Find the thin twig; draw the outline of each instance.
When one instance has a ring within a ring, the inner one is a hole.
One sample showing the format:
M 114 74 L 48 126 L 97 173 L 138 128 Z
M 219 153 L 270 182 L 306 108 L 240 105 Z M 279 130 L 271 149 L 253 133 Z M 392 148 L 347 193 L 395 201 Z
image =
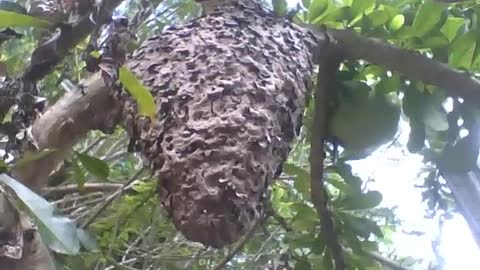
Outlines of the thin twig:
M 84 193 L 101 192 L 108 192 L 115 191 L 123 187 L 123 184 L 107 183 L 87 183 L 80 189 L 77 184 L 72 184 L 63 186 L 53 187 L 47 187 L 42 189 L 43 196 L 60 196 L 76 192 Z
M 129 187 L 144 171 L 146 167 L 143 167 L 135 173 L 125 184 L 114 193 L 108 197 L 107 198 L 104 203 L 100 205 L 97 209 L 80 227 L 81 228 L 85 228 L 91 224 L 107 207 L 114 200 L 119 196 L 125 192 Z
M 212 270 L 219 270 L 225 267 L 225 266 L 229 261 L 233 259 L 233 258 L 237 253 L 241 251 L 241 250 L 244 246 L 251 238 L 256 230 L 259 224 L 263 222 L 266 218 L 260 218 L 262 219 L 258 219 L 252 227 L 247 233 L 242 240 L 242 241 L 237 244 L 222 261 L 215 266 Z
M 396 262 L 388 258 L 383 256 L 377 252 L 369 251 L 365 251 L 364 254 L 370 257 L 381 264 L 382 265 L 388 267 L 389 269 L 396 270 L 409 270 L 409 269 L 400 265 Z

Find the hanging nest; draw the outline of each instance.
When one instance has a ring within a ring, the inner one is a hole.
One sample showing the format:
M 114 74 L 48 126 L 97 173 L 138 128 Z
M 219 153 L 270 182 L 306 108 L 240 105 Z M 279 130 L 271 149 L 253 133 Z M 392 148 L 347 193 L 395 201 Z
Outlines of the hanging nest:
M 311 89 L 312 62 L 310 52 L 316 41 L 312 35 L 295 26 L 287 19 L 275 16 L 253 0 L 226 1 L 201 17 L 181 26 L 171 27 L 158 36 L 149 39 L 127 59 L 127 65 L 151 92 L 157 105 L 156 120 L 138 116 L 136 102 L 123 92 L 119 99 L 124 105 L 124 119 L 123 124 L 130 136 L 136 140 L 136 147 L 148 161 L 155 175 L 159 180 L 161 201 L 176 226 L 188 239 L 218 248 L 237 241 L 255 222 L 262 214 L 266 189 L 281 172 L 281 167 L 288 154 L 291 142 L 301 126 L 301 121 L 307 97 Z

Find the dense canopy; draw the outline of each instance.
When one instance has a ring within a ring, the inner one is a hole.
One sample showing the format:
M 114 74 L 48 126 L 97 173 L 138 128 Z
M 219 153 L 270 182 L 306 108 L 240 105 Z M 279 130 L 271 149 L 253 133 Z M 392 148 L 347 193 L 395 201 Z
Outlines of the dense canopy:
M 0 269 L 52 270 L 69 269 L 408 269 L 428 265 L 429 269 L 441 269 L 443 258 L 424 262 L 397 255 L 392 236 L 403 229 L 394 209 L 382 206 L 382 192 L 371 189 L 370 181 L 355 174 L 350 161 L 366 158 L 378 149 L 393 147 L 423 156 L 422 185 L 418 189 L 427 205 L 426 216 L 448 218 L 455 213 L 463 213 L 478 244 L 480 239 L 480 200 L 478 159 L 480 82 L 476 77 L 480 69 L 479 25 L 480 3 L 474 0 L 315 0 L 309 1 L 263 0 L 20 0 L 0 2 L 0 150 Z M 409 139 L 405 146 L 397 141 L 399 122 L 409 126 Z

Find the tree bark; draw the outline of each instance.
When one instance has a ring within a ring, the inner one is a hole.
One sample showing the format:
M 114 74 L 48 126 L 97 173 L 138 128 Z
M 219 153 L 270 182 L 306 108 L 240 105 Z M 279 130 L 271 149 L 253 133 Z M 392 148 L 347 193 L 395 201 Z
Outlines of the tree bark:
M 71 151 L 72 147 L 90 131 L 95 129 L 106 130 L 112 130 L 119 121 L 119 106 L 107 90 L 100 75 L 96 74 L 86 81 L 86 95 L 82 95 L 80 91 L 68 93 L 63 97 L 40 118 L 35 122 L 32 128 L 32 134 L 39 150 L 54 149 L 55 151 L 37 160 L 32 161 L 24 166 L 17 168 L 13 171 L 13 176 L 34 191 L 40 192 L 40 188 L 46 185 L 49 174 L 57 167 L 60 162 L 67 158 Z M 32 224 L 27 222 L 28 218 L 22 216 L 22 225 L 20 229 L 24 232 L 31 231 L 32 238 L 24 241 L 22 258 L 17 260 L 4 257 L 0 257 L 0 269 L 27 270 L 54 270 L 53 261 L 48 249 L 43 242 L 37 231 L 33 230 Z M 10 215 L 0 215 L 0 224 L 8 224 Z M 8 230 L 13 234 L 18 228 Z M 15 209 L 7 209 L 3 211 L 18 211 Z
M 86 95 L 84 95 L 79 91 L 73 91 L 68 93 L 53 106 L 46 111 L 44 115 L 35 122 L 32 128 L 33 139 L 39 150 L 50 149 L 55 150 L 44 157 L 30 162 L 25 166 L 18 168 L 13 172 L 13 176 L 34 191 L 40 192 L 40 188 L 46 185 L 49 175 L 58 165 L 62 161 L 69 155 L 71 148 L 91 130 L 96 130 L 113 131 L 120 118 L 120 110 L 118 105 L 115 100 L 111 97 L 100 75 L 97 73 L 84 82 Z

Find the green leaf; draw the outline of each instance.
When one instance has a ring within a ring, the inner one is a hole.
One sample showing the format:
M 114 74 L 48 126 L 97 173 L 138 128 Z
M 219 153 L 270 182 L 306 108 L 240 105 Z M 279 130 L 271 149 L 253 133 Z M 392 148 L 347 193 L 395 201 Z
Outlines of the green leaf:
M 41 159 L 54 152 L 56 151 L 53 149 L 42 149 L 44 150 L 36 151 L 27 151 L 20 159 L 15 162 L 15 167 L 20 168 L 34 161 L 40 160 Z
M 311 22 L 315 21 L 318 18 L 327 10 L 329 2 L 328 0 L 313 0 L 310 5 L 309 8 L 308 17 L 308 21 Z
M 286 239 L 285 239 L 288 244 L 289 249 L 306 248 L 310 248 L 316 244 L 317 240 L 314 232 L 300 233 L 293 231 L 288 234 L 287 235 Z
M 423 92 L 418 89 L 413 85 L 410 85 L 405 91 L 405 95 L 403 99 L 402 105 L 405 115 L 412 119 L 412 118 L 419 119 L 423 119 L 423 115 L 425 110 L 424 105 L 426 102 L 426 96 Z
M 386 24 L 390 18 L 388 12 L 387 12 L 383 10 L 376 10 L 369 14 L 368 14 L 367 18 L 370 24 L 370 26 L 374 28 Z
M 478 32 L 471 31 L 467 33 L 456 38 L 453 42 L 450 48 L 449 60 L 449 64 L 457 68 L 462 68 L 469 69 L 471 66 L 475 51 Z
M 332 185 L 333 187 L 337 188 L 340 192 L 347 193 L 352 193 L 353 191 L 352 187 L 344 181 L 342 177 L 339 174 L 335 173 L 326 173 L 325 176 L 325 181 Z
M 367 193 L 361 194 L 352 194 L 344 199 L 342 205 L 341 203 L 341 208 L 345 210 L 351 210 L 368 209 L 373 208 L 379 205 L 382 201 L 383 197 L 381 193 L 377 191 L 368 191 Z
M 133 73 L 129 71 L 126 67 L 122 66 L 119 72 L 120 81 L 122 84 L 133 97 L 136 101 L 138 105 L 140 114 L 150 117 L 151 120 L 155 119 L 156 107 L 154 99 L 149 90 L 137 79 Z
M 272 0 L 272 5 L 274 13 L 278 16 L 283 16 L 287 11 L 288 4 L 286 0 Z
M 352 230 L 355 234 L 364 238 L 369 238 L 371 233 L 379 237 L 383 237 L 383 234 L 379 226 L 373 221 L 366 218 L 354 216 L 348 213 L 343 212 L 339 214 L 344 222 L 345 226 Z
M 454 146 L 447 146 L 443 152 L 441 158 L 439 162 L 440 167 L 444 170 L 450 172 L 467 172 L 477 167 L 477 161 L 479 154 L 479 145 L 478 138 L 473 135 L 469 135 L 459 140 Z
M 92 252 L 96 252 L 100 251 L 95 236 L 83 229 L 78 228 L 77 231 L 78 237 L 81 244 L 87 251 Z
M 310 262 L 306 260 L 298 260 L 300 261 L 296 261 L 295 265 L 294 270 L 310 270 L 312 269 L 311 266 Z
M 27 10 L 21 5 L 15 2 L 11 1 L 0 1 L 0 11 L 7 11 L 16 13 L 21 14 L 27 14 Z
M 352 20 L 351 11 L 351 7 L 349 6 L 344 6 L 340 8 L 329 8 L 326 13 L 316 19 L 311 23 L 315 24 L 319 24 L 323 23 L 328 26 L 332 26 L 331 25 L 327 23 L 331 23 L 334 25 L 339 22 Z
M 75 179 L 80 190 L 83 189 L 84 185 L 86 182 L 86 177 L 83 169 L 80 167 L 79 162 L 77 158 L 73 158 L 72 161 L 73 170 Z
M 65 254 L 74 255 L 79 253 L 79 241 L 76 227 L 74 222 L 66 217 L 54 216 L 54 208 L 50 203 L 35 193 L 19 182 L 5 174 L 1 174 L 0 177 L 0 181 L 10 187 L 15 193 L 17 197 L 34 218 L 39 229 L 39 232 L 48 247 L 56 252 Z
M 293 217 L 291 222 L 294 229 L 300 231 L 314 231 L 315 226 L 318 222 L 319 221 L 318 216 L 315 210 L 307 205 L 302 203 L 298 203 L 293 205 L 293 207 L 296 211 L 297 212 L 295 216 Z
M 8 171 L 8 167 L 4 160 L 1 157 L 0 160 L 0 174 L 6 173 Z
M 449 17 L 444 24 L 440 30 L 448 39 L 451 43 L 454 40 L 457 35 L 458 31 L 465 23 L 464 19 L 463 18 L 453 17 Z
M 0 28 L 15 27 L 33 27 L 48 28 L 50 25 L 50 23 L 46 21 L 24 14 L 17 13 L 8 11 L 0 10 Z
M 423 48 L 431 48 L 442 47 L 447 46 L 449 42 L 447 38 L 442 36 L 436 36 L 432 37 L 429 37 L 424 40 L 422 44 L 423 46 Z
M 426 133 L 425 126 L 423 122 L 423 120 L 416 120 L 415 118 L 411 118 L 409 122 L 410 127 L 410 131 L 409 138 L 407 145 L 408 150 L 412 153 L 415 153 L 421 150 L 422 150 L 425 145 Z
M 308 171 L 293 164 L 287 163 L 286 162 L 283 166 L 284 172 L 290 175 L 296 176 L 296 178 L 294 182 L 294 185 L 295 189 L 301 193 L 305 199 L 309 200 L 311 195 L 310 192 L 310 175 Z
M 110 170 L 109 169 L 108 163 L 95 157 L 90 156 L 82 153 L 76 152 L 75 151 L 76 156 L 85 169 L 93 175 L 100 178 L 104 179 L 108 178 Z
M 362 14 L 368 9 L 372 9 L 375 5 L 375 0 L 354 0 L 351 6 L 351 10 L 352 14 L 354 17 Z
M 102 55 L 99 51 L 95 50 L 96 51 L 92 51 L 90 54 L 90 56 L 94 57 L 95 58 L 100 58 Z
M 325 241 L 324 240 L 321 236 L 322 235 L 318 235 L 315 239 L 315 240 L 312 246 L 312 251 L 314 254 L 318 254 L 321 255 L 325 251 L 326 245 Z
M 348 247 L 352 249 L 352 251 L 357 253 L 362 251 L 361 242 L 358 238 L 357 234 L 350 228 L 346 228 L 342 231 L 342 235 L 341 236 L 344 241 Z M 334 268 L 329 268 L 332 269 Z
M 414 33 L 417 37 L 423 37 L 433 29 L 441 19 L 442 13 L 444 6 L 434 1 L 428 1 L 423 3 L 418 10 L 414 20 L 412 26 Z
M 395 73 L 390 77 L 385 77 L 380 80 L 375 86 L 375 91 L 380 91 L 384 93 L 395 92 L 399 90 L 402 82 L 401 81 L 400 76 L 396 73 Z
M 355 194 L 361 193 L 361 188 L 362 182 L 361 178 L 357 177 L 358 176 L 353 175 L 351 165 L 342 162 L 338 162 L 335 167 L 333 167 L 344 180 L 351 188 L 351 193 L 357 193 Z
M 388 26 L 389 30 L 392 31 L 396 31 L 401 28 L 404 24 L 405 23 L 405 19 L 404 15 L 400 14 L 396 15 L 395 15 L 390 22 L 390 23 Z

